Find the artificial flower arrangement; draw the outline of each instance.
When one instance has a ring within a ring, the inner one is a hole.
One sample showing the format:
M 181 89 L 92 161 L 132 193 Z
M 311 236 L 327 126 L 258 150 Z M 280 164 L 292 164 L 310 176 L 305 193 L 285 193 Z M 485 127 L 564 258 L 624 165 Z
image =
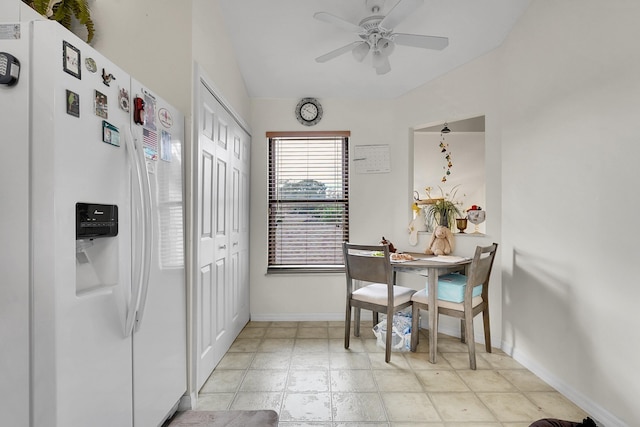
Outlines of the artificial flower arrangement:
M 442 188 L 438 186 L 440 191 L 441 197 L 432 197 L 431 192 L 433 188 L 427 186 L 425 190 L 428 198 L 435 202 L 426 205 L 425 210 L 427 224 L 432 224 L 434 227 L 440 225 L 450 228 L 454 226 L 456 218 L 462 217 L 462 202 L 456 199 L 459 187 L 459 185 L 457 185 L 452 188 L 450 192 L 445 192 Z

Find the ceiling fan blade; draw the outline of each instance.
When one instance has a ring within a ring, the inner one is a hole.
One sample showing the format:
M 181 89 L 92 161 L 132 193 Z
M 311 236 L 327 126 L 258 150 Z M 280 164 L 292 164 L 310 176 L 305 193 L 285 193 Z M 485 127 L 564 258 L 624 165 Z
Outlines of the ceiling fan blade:
M 421 48 L 430 49 L 441 50 L 447 47 L 449 43 L 448 37 L 429 36 L 412 34 L 395 33 L 392 37 L 396 44 L 401 45 Z
M 393 30 L 397 24 L 398 24 L 407 17 L 413 12 L 421 5 L 422 5 L 424 0 L 400 0 L 389 12 L 385 17 L 379 24 L 379 27 L 383 28 L 389 31 Z
M 361 41 L 356 41 L 328 53 L 316 58 L 316 62 L 322 63 L 332 59 L 341 55 L 347 52 L 351 51 L 362 43 Z
M 314 18 L 324 22 L 332 24 L 340 28 L 351 32 L 362 33 L 364 30 L 359 26 L 345 20 L 339 17 L 326 12 L 318 12 L 314 14 Z

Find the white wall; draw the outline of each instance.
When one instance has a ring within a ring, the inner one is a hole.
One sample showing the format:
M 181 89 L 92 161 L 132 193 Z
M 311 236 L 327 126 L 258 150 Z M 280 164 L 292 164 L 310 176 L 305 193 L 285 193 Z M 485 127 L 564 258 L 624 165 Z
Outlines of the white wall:
M 94 0 L 90 5 L 96 32 L 92 44 L 100 52 L 177 108 L 189 118 L 191 94 L 191 8 L 189 2 L 177 2 L 170 0 Z
M 248 121 L 250 117 L 249 99 L 220 12 L 217 0 L 193 0 L 188 2 L 168 0 L 93 0 L 90 4 L 96 28 L 93 46 L 139 80 L 179 109 L 190 123 L 192 104 L 192 82 L 194 61 L 198 62 L 223 97 L 244 120 Z
M 275 131 L 310 130 L 297 122 L 294 112 L 298 99 L 253 99 L 252 104 L 252 123 L 253 133 L 251 183 L 251 313 L 253 319 L 315 319 L 326 318 L 341 319 L 344 315 L 344 274 L 305 275 L 275 274 L 266 276 L 267 264 L 267 160 L 268 146 L 265 131 Z M 403 182 L 400 192 L 406 195 L 406 163 L 407 155 L 406 133 L 403 153 L 391 153 L 391 173 L 362 175 L 352 174 L 350 180 L 350 211 L 351 225 L 350 232 L 353 239 L 365 243 L 377 243 L 382 236 L 393 238 L 395 233 L 395 221 L 388 221 L 394 214 L 395 207 L 386 200 L 386 190 L 397 192 L 397 182 Z M 395 147 L 399 143 L 392 133 L 394 120 L 392 106 L 387 102 L 321 99 L 324 115 L 322 121 L 312 130 L 351 130 L 351 146 L 369 144 L 389 144 Z M 406 198 L 402 203 L 409 209 Z M 409 220 L 406 214 L 401 223 Z M 396 243 L 402 243 L 399 237 Z M 405 245 L 407 240 L 403 234 Z
M 635 224 L 640 205 L 637 194 L 640 123 L 640 55 L 637 42 L 640 38 L 640 3 L 634 0 L 598 1 L 571 0 L 562 2 L 534 1 L 505 44 L 501 80 L 503 171 L 503 204 L 504 344 L 515 356 L 541 375 L 554 381 L 561 390 L 584 406 L 595 404 L 597 413 L 607 425 L 640 425 L 640 408 L 636 402 L 640 391 L 640 341 L 638 337 L 637 304 L 640 298 L 636 267 L 640 255 Z
M 234 52 L 226 30 L 225 24 L 222 18 L 218 0 L 192 0 L 192 22 L 193 28 L 192 41 L 192 60 L 198 63 L 224 99 L 241 118 L 248 122 L 250 118 L 250 100 L 236 60 Z

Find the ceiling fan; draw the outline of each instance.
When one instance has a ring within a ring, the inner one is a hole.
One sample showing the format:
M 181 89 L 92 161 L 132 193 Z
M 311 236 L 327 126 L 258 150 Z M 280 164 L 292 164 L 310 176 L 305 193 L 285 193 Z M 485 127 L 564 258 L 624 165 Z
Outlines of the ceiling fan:
M 400 33 L 393 32 L 394 28 L 420 6 L 424 0 L 399 0 L 386 16 L 379 14 L 385 0 L 365 0 L 366 7 L 373 14 L 361 20 L 358 25 L 352 23 L 332 14 L 325 12 L 318 12 L 314 14 L 314 18 L 334 25 L 344 30 L 356 33 L 361 40 L 356 41 L 316 58 L 316 61 L 322 63 L 351 51 L 356 60 L 362 62 L 369 52 L 372 51 L 372 64 L 378 75 L 387 74 L 391 69 L 388 56 L 393 52 L 396 44 L 427 49 L 442 50 L 448 46 L 448 38 L 442 37 Z

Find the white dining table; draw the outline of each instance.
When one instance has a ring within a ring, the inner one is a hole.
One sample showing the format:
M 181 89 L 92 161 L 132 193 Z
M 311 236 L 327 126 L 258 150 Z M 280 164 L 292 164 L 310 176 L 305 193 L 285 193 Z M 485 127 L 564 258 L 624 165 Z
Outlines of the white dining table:
M 427 275 L 428 297 L 429 308 L 428 312 L 429 332 L 429 361 L 434 364 L 437 363 L 437 338 L 438 322 L 437 295 L 438 277 L 440 273 L 447 273 L 453 271 L 466 270 L 471 263 L 471 258 L 452 256 L 441 256 L 429 255 L 422 253 L 409 253 L 414 259 L 413 261 L 397 262 L 392 262 L 393 266 L 394 283 L 396 283 L 396 276 L 398 272 L 423 275 Z M 418 333 L 418 331 L 412 331 L 412 333 Z

